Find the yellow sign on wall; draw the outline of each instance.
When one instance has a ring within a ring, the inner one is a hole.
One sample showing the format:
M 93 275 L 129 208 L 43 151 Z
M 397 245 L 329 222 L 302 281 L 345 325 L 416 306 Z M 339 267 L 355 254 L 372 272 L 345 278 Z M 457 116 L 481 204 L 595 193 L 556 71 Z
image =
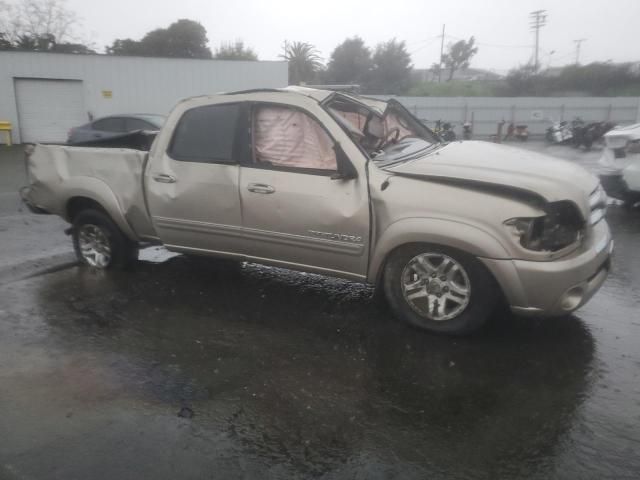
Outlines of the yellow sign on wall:
M 110 99 L 112 98 L 112 91 L 110 90 L 102 90 L 102 94 L 103 98 Z

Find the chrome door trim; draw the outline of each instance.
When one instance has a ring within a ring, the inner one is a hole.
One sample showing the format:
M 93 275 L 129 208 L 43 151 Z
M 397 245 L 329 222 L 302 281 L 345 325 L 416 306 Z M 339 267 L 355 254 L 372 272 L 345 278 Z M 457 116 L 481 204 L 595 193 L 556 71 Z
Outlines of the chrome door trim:
M 354 256 L 363 255 L 365 250 L 363 243 L 355 243 L 351 241 L 343 241 L 300 235 L 291 234 L 212 223 L 154 216 L 154 221 L 158 227 L 170 229 L 236 237 L 259 242 L 268 242 L 304 248 L 317 251 L 323 251 Z

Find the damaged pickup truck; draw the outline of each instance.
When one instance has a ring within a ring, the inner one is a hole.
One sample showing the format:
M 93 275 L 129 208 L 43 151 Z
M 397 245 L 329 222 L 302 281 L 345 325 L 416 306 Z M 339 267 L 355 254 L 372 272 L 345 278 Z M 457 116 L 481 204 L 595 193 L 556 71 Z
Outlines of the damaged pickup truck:
M 380 286 L 397 316 L 416 326 L 439 333 L 467 334 L 481 327 L 501 300 L 518 314 L 561 316 L 579 308 L 595 294 L 608 274 L 613 244 L 605 217 L 606 197 L 596 178 L 576 165 L 510 147 L 475 141 L 444 143 L 395 100 L 386 102 L 337 92 L 291 87 L 279 90 L 257 90 L 191 98 L 177 104 L 148 153 L 134 150 L 37 145 L 27 159 L 31 183 L 21 194 L 32 210 L 59 215 L 69 222 L 78 259 L 95 268 L 121 267 L 136 259 L 139 245 L 159 242 L 172 251 L 196 255 L 219 256 L 341 277 Z

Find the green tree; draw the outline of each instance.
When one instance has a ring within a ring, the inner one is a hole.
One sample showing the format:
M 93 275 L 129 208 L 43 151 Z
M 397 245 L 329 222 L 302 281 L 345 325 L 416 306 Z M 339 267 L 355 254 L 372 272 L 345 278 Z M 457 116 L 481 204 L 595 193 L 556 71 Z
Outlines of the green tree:
M 26 51 L 39 51 L 44 52 L 53 50 L 55 43 L 55 39 L 53 35 L 47 34 L 39 36 L 33 36 L 24 34 L 18 37 L 18 38 L 14 43 L 16 49 Z
M 108 54 L 117 55 L 133 55 L 186 58 L 211 58 L 212 54 L 207 45 L 208 41 L 205 28 L 198 22 L 187 19 L 181 19 L 171 24 L 168 28 L 161 28 L 150 31 L 139 41 L 128 39 L 117 39 L 106 49 Z
M 471 58 L 478 52 L 478 48 L 475 45 L 475 40 L 473 36 L 467 41 L 461 40 L 452 44 L 449 44 L 447 53 L 443 57 L 443 62 L 449 71 L 448 81 L 452 80 L 456 70 L 467 68 L 469 67 Z
M 406 45 L 404 41 L 397 41 L 395 38 L 386 42 L 377 45 L 373 58 L 373 66 L 370 80 L 367 90 L 372 93 L 385 94 L 401 94 L 406 92 L 410 84 L 410 78 L 412 67 L 410 54 L 406 51 Z
M 303 82 L 312 82 L 323 66 L 319 55 L 315 47 L 309 43 L 296 41 L 291 43 L 285 42 L 284 53 L 281 57 L 288 61 L 289 79 L 290 84 L 298 85 Z
M 0 51 L 10 50 L 14 49 L 14 45 L 9 41 L 5 33 L 4 32 L 0 32 Z
M 258 60 L 258 57 L 254 50 L 249 47 L 246 47 L 242 41 L 237 41 L 234 43 L 221 44 L 219 48 L 217 48 L 214 58 L 222 60 L 245 60 L 254 61 Z
M 354 84 L 363 84 L 367 82 L 373 63 L 370 49 L 365 46 L 364 42 L 361 38 L 356 36 L 345 40 L 333 50 L 327 69 L 327 80 L 331 83 Z
M 534 64 L 527 64 L 514 69 L 510 70 L 505 80 L 508 94 L 517 96 L 522 95 L 533 95 L 536 90 L 540 85 L 540 77 L 537 73 Z
M 139 56 L 143 55 L 143 50 L 140 44 L 142 42 L 129 39 L 117 39 L 113 41 L 112 45 L 106 48 L 106 53 L 113 55 L 132 55 Z
M 3 48 L 6 49 L 12 49 L 24 51 L 49 52 L 60 53 L 85 54 L 96 53 L 92 48 L 80 43 L 72 43 L 68 42 L 58 43 L 53 35 L 32 36 L 22 35 L 18 39 L 14 44 L 10 44 L 10 48 Z M 0 50 L 4 50 L 3 49 L 0 45 Z
M 432 82 L 438 81 L 438 78 L 439 80 L 441 74 L 442 66 L 440 63 L 436 63 L 434 62 L 431 66 L 428 71 L 430 73 Z
M 558 69 L 536 72 L 532 65 L 526 65 L 510 71 L 505 80 L 507 95 L 521 96 L 526 95 L 539 96 L 562 95 L 580 93 L 580 94 L 597 96 L 623 94 L 636 95 L 640 90 L 640 75 L 634 72 L 630 64 L 615 64 L 596 62 L 588 65 L 571 65 Z
M 95 53 L 89 46 L 78 42 L 75 32 L 80 22 L 76 14 L 67 8 L 64 0 L 22 0 L 15 3 L 11 3 L 0 1 L 0 50 L 9 50 L 13 49 L 30 51 L 76 53 Z

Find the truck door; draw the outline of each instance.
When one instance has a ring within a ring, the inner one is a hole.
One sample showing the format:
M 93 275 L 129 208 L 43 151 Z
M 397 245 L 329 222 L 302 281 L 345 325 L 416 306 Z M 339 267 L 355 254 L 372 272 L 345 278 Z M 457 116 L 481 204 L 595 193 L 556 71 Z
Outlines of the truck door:
M 369 205 L 366 175 L 348 179 L 336 179 L 338 157 L 334 140 L 320 123 L 307 112 L 296 107 L 279 104 L 253 103 L 250 114 L 251 151 L 240 173 L 240 192 L 247 256 L 283 266 L 311 270 L 360 279 L 366 275 L 369 239 Z
M 176 125 L 173 136 L 165 152 L 158 152 L 146 172 L 147 198 L 154 226 L 160 238 L 169 249 L 199 252 L 236 252 L 237 239 L 241 234 L 242 223 L 238 185 L 239 177 L 237 127 L 247 107 L 240 103 L 227 103 L 196 107 L 186 111 Z

